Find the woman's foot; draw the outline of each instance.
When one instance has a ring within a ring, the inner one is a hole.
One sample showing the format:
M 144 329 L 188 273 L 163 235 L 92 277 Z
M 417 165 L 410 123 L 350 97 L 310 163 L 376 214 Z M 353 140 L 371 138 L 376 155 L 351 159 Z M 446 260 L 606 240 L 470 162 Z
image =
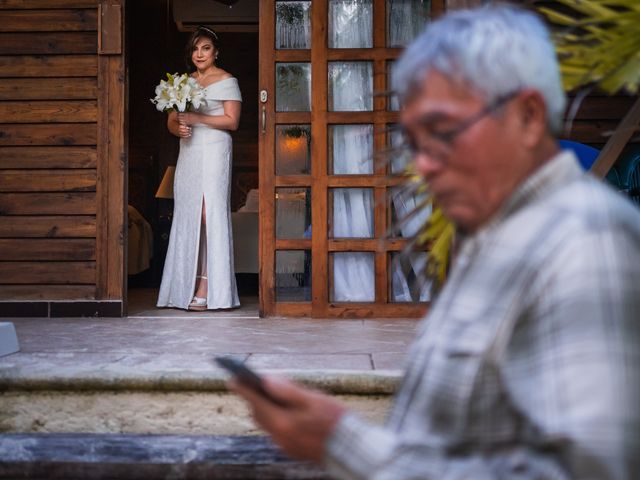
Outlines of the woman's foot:
M 199 281 L 194 295 L 194 297 L 205 298 L 206 301 L 207 295 L 207 290 L 208 284 L 206 275 L 199 275 L 196 277 Z
M 202 297 L 194 296 L 191 302 L 188 307 L 189 310 L 196 311 L 203 311 L 207 309 L 207 299 L 206 297 Z

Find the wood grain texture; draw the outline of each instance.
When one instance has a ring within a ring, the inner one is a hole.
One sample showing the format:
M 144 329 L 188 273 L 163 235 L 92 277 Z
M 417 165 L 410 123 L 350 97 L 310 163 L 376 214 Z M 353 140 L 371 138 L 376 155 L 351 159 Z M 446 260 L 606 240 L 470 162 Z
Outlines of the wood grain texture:
M 97 82 L 95 78 L 59 78 L 27 78 L 17 81 L 14 79 L 0 79 L 0 100 L 12 101 L 23 100 L 81 100 L 86 99 L 93 100 L 97 98 Z
M 96 211 L 96 194 L 93 192 L 81 193 L 0 193 L 0 215 L 95 215 Z
M 32 11 L 26 10 L 0 10 L 0 32 L 41 32 L 56 31 L 60 32 L 79 31 L 97 31 L 97 10 L 93 8 L 91 9 L 76 9 L 36 10 Z M 46 2 L 41 4 L 46 7 Z
M 39 261 L 31 262 L 25 262 L 18 261 L 14 262 L 0 262 L 0 284 L 28 284 L 32 285 L 47 284 L 95 284 L 95 262 L 43 262 Z
M 97 53 L 97 36 L 95 32 L 75 32 L 53 33 L 45 32 L 36 34 L 28 33 L 0 33 L 0 55 L 34 55 L 67 54 L 93 54 Z
M 95 147 L 91 146 L 47 146 L 43 147 L 39 146 L 12 146 L 10 147 L 0 147 L 0 169 L 51 169 L 55 168 L 64 169 L 69 168 L 73 169 L 82 168 L 95 168 L 96 164 L 97 152 Z
M 44 5 L 48 9 L 54 9 L 61 8 L 65 9 L 70 8 L 96 8 L 100 0 L 46 0 L 45 4 L 43 0 L 0 0 L 0 9 L 42 9 Z
M 0 170 L 0 192 L 92 192 L 96 190 L 96 174 L 95 170 L 85 169 L 79 170 Z
M 52 238 L 50 239 L 0 239 L 0 261 L 80 261 L 95 260 L 95 239 L 64 239 Z
M 81 215 L 76 216 L 0 216 L 0 238 L 94 238 L 96 234 L 96 221 L 95 216 Z
M 76 123 L 97 122 L 97 103 L 95 100 L 75 101 L 66 100 L 68 101 L 14 101 L 0 102 L 0 123 L 58 123 L 71 122 Z
M 50 145 L 54 146 L 59 145 L 67 146 L 76 145 L 96 145 L 97 141 L 97 129 L 96 124 L 15 124 L 11 125 L 5 124 L 0 124 L 0 146 L 18 146 L 23 145 L 27 146 L 32 145 L 36 146 L 45 145 Z
M 0 71 L 3 77 L 94 77 L 97 75 L 97 57 L 94 55 L 66 55 L 46 56 L 25 55 L 21 56 L 0 56 Z

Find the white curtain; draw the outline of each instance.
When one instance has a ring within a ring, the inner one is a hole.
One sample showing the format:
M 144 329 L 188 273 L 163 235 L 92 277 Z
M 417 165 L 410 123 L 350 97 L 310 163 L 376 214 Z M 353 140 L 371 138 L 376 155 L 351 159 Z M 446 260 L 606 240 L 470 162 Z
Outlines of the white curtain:
M 276 2 L 276 48 L 281 49 L 307 49 L 311 48 L 310 41 L 310 13 L 311 1 L 288 1 L 286 2 Z
M 329 48 L 372 48 L 372 0 L 330 0 L 329 5 Z
M 430 12 L 430 0 L 388 0 L 388 19 L 387 25 L 388 31 L 388 46 L 393 47 L 400 47 L 405 46 L 418 36 L 428 21 L 428 16 Z

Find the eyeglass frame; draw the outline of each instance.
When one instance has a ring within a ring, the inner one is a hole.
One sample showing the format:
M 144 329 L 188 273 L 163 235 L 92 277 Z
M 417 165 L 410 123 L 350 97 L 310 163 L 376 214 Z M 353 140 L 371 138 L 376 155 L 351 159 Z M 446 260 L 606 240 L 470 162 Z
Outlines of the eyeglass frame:
M 443 132 L 432 132 L 428 135 L 441 145 L 445 147 L 448 156 L 454 148 L 454 143 L 459 136 L 487 116 L 492 114 L 516 97 L 522 90 L 516 90 L 507 94 L 500 96 L 493 101 L 489 103 L 477 113 L 463 120 L 455 127 Z M 420 153 L 425 153 L 425 149 L 414 145 L 412 141 L 407 141 L 407 129 L 401 128 L 405 138 L 405 144 L 413 155 Z

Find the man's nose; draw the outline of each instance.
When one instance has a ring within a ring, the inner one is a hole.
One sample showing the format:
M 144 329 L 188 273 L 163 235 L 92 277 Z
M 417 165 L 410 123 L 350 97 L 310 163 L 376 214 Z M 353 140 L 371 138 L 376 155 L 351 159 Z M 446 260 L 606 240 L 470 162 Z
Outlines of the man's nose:
M 426 151 L 421 150 L 415 153 L 413 159 L 416 170 L 418 174 L 425 178 L 429 178 L 434 174 L 441 169 L 442 163 L 439 159 L 435 158 L 432 154 Z

